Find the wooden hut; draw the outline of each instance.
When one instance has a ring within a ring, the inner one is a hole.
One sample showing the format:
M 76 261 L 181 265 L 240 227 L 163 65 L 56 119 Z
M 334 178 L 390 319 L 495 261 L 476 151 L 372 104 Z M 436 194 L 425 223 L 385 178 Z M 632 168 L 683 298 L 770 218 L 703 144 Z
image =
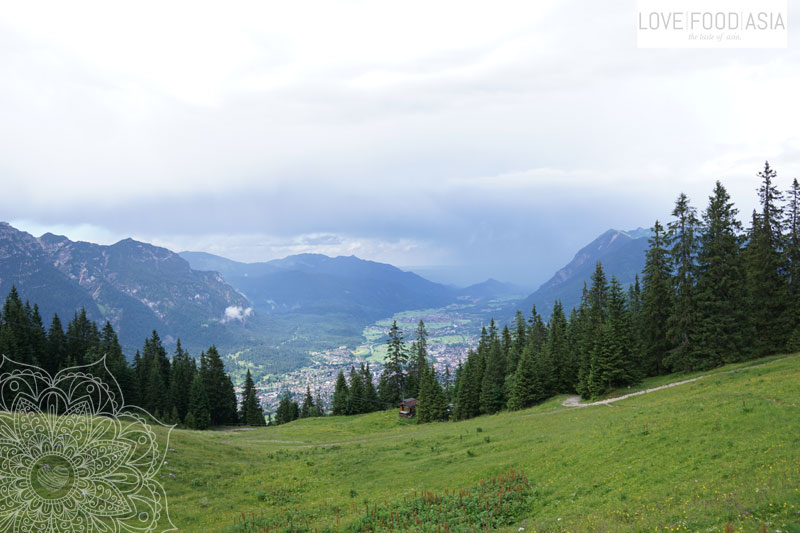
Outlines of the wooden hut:
M 414 398 L 403 399 L 400 408 L 399 416 L 405 418 L 413 418 L 416 413 L 416 408 L 418 400 Z

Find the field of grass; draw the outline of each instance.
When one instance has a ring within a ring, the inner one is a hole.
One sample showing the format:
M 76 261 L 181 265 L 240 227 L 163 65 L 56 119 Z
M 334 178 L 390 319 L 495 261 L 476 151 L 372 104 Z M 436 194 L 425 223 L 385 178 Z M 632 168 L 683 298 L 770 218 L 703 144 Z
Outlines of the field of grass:
M 466 337 L 461 335 L 445 335 L 443 336 L 433 337 L 429 339 L 429 343 L 434 344 L 453 345 L 466 343 L 467 341 Z
M 601 406 L 581 408 L 562 407 L 563 396 L 526 411 L 494 415 L 463 422 L 417 425 L 399 419 L 394 411 L 357 416 L 307 419 L 281 426 L 245 431 L 173 431 L 168 462 L 162 472 L 173 521 L 181 531 L 298 531 L 404 529 L 424 521 L 433 532 L 446 520 L 451 531 L 485 529 L 487 523 L 495 530 L 560 531 L 725 531 L 726 525 L 740 531 L 800 531 L 800 356 L 794 356 L 729 366 L 699 381 Z M 664 384 L 662 377 L 644 385 Z
M 366 358 L 367 361 L 374 362 L 383 363 L 383 362 L 388 354 L 388 349 L 387 345 L 383 344 L 372 345 L 372 354 Z

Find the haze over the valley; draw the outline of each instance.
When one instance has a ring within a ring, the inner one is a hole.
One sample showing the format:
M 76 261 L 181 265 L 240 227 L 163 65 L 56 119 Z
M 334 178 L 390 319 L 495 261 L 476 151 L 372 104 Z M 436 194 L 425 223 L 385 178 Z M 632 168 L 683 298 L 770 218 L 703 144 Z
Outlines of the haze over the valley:
M 224 6 L 194 2 L 118 5 L 105 2 L 6 4 L 0 17 L 0 144 L 1 218 L 37 236 L 47 231 L 108 244 L 129 236 L 176 250 L 205 251 L 242 261 L 263 261 L 301 252 L 348 255 L 422 269 L 448 265 L 445 278 L 464 284 L 492 277 L 535 287 L 571 258 L 574 251 L 607 228 L 629 229 L 652 224 L 654 212 L 667 219 L 676 192 L 684 189 L 697 205 L 704 205 L 716 178 L 724 181 L 745 219 L 755 204 L 756 173 L 768 157 L 785 183 L 800 171 L 800 109 L 794 96 L 800 83 L 798 50 L 637 50 L 632 6 L 579 2 L 319 2 L 309 4 L 244 2 Z

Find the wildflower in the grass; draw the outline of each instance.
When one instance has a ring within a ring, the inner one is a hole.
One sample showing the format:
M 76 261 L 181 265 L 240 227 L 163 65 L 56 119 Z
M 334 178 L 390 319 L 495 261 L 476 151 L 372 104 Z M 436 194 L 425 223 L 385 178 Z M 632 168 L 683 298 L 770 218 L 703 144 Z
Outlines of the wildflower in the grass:
M 44 533 L 90 531 L 155 531 L 159 522 L 173 529 L 167 510 L 166 494 L 155 478 L 163 461 L 166 447 L 160 447 L 152 428 L 148 425 L 145 412 L 126 407 L 118 386 L 111 376 L 111 386 L 90 373 L 110 376 L 103 359 L 92 365 L 65 369 L 54 376 L 37 367 L 16 363 L 4 357 L 0 365 L 0 532 L 25 531 Z

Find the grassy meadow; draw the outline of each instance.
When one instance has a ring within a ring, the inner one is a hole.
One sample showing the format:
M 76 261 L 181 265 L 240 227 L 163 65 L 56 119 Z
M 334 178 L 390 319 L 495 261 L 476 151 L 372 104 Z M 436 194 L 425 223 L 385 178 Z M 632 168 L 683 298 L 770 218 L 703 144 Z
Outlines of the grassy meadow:
M 348 417 L 305 419 L 282 426 L 251 430 L 173 431 L 168 456 L 162 475 L 174 524 L 182 531 L 339 531 L 386 530 L 475 531 L 479 530 L 540 531 L 758 531 L 800 531 L 800 355 L 727 366 L 698 381 L 600 406 L 563 408 L 564 395 L 525 411 L 487 416 L 463 422 L 419 425 L 398 419 L 395 411 Z M 684 374 L 647 381 L 641 388 L 687 379 Z

